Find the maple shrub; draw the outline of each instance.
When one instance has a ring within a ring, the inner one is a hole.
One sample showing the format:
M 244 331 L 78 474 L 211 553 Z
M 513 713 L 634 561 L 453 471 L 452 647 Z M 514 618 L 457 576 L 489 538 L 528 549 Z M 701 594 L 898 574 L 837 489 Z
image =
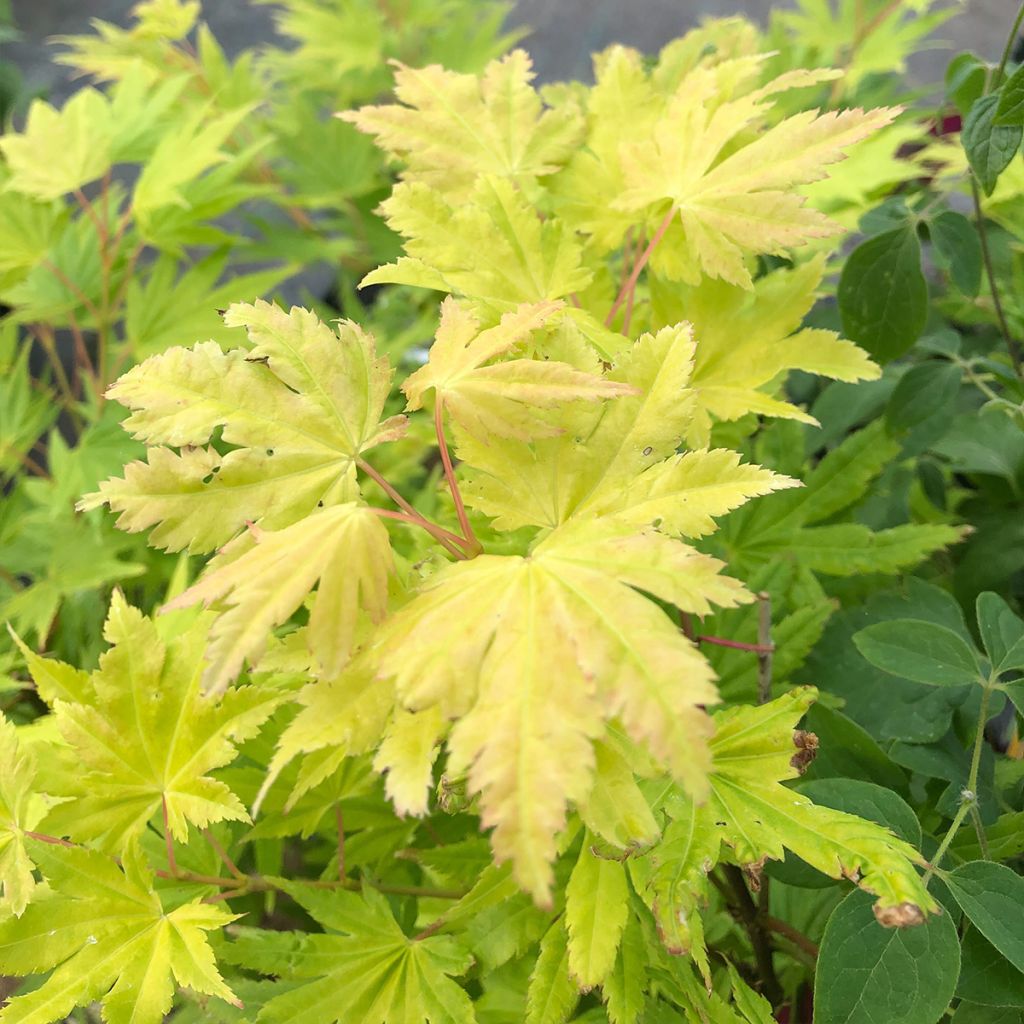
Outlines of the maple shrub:
M 907 803 L 912 788 L 867 732 L 836 710 L 842 701 L 794 679 L 843 595 L 907 572 L 966 537 L 953 515 L 878 527 L 844 516 L 901 448 L 882 420 L 834 411 L 808 469 L 804 439 L 817 422 L 784 382 L 825 378 L 845 396 L 885 381 L 878 363 L 837 331 L 805 324 L 846 232 L 883 194 L 920 174 L 894 155 L 923 130 L 894 106 L 843 102 L 871 73 L 876 33 L 935 23 L 887 4 L 854 31 L 846 73 L 818 66 L 830 42 L 828 5 L 802 4 L 802 33 L 819 16 L 820 49 L 775 46 L 744 20 L 713 21 L 666 46 L 655 61 L 618 45 L 595 57 L 595 83 L 533 87 L 529 57 L 517 49 L 477 74 L 397 64 L 393 101 L 340 114 L 401 169 L 381 211 L 405 255 L 368 273 L 362 285 L 443 293 L 429 348 L 378 341 L 360 324 L 262 300 L 230 303 L 212 339 L 160 350 L 125 372 L 106 393 L 145 455 L 80 500 L 80 510 L 146 536 L 152 548 L 206 559 L 194 581 L 184 557 L 154 614 L 113 592 L 96 669 L 86 671 L 18 643 L 44 712 L 22 725 L 0 718 L 0 971 L 25 981 L 0 1012 L 0 1024 L 49 1024 L 94 1003 L 110 1024 L 203 1021 L 389 1024 L 668 1024 L 771 1024 L 783 1008 L 795 1022 L 816 976 L 815 1022 L 938 1021 L 952 1002 L 960 965 L 959 905 L 975 926 L 962 939 L 1005 959 L 1004 986 L 1024 964 L 1019 933 L 1001 917 L 997 896 L 1017 899 L 1020 876 L 956 834 L 979 804 L 968 792 L 934 844 Z M 941 589 L 911 577 L 908 592 L 844 636 L 879 673 L 947 688 L 946 729 L 961 703 L 976 716 L 971 778 L 977 782 L 988 702 L 1024 664 L 1024 626 L 993 593 L 979 604 L 983 655 Z M 933 831 L 945 816 L 928 794 L 919 813 Z M 814 772 L 816 754 L 858 769 Z

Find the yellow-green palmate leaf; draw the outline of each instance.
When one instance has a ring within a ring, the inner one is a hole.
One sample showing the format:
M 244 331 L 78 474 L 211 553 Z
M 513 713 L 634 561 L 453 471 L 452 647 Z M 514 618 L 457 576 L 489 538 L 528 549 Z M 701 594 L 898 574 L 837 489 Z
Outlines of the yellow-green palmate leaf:
M 782 253 L 809 240 L 842 232 L 841 228 L 822 213 L 807 206 L 795 187 L 824 178 L 826 166 L 843 158 L 845 149 L 891 122 L 899 111 L 884 108 L 871 111 L 801 112 L 760 131 L 779 94 L 836 78 L 838 71 L 790 71 L 759 87 L 764 56 L 748 56 L 710 66 L 700 66 L 684 77 L 646 139 L 623 143 L 620 152 L 625 191 L 607 198 L 612 206 L 638 216 L 660 219 L 665 241 L 653 251 L 652 267 L 667 278 L 697 284 L 702 274 L 748 288 L 753 284 L 745 259 L 753 253 Z
M 699 907 L 706 902 L 711 868 L 723 861 L 760 869 L 766 860 L 781 860 L 787 849 L 832 878 L 847 878 L 877 897 L 874 913 L 883 924 L 906 926 L 921 922 L 938 907 L 915 868 L 926 864 L 920 852 L 885 828 L 862 818 L 812 803 L 809 798 L 782 784 L 797 777 L 808 756 L 806 735 L 793 731 L 817 694 L 804 687 L 761 707 L 736 707 L 715 713 L 708 801 L 699 805 L 687 796 L 668 800 L 669 822 L 662 841 L 647 857 L 632 861 L 634 883 L 655 912 L 663 940 L 672 953 L 691 953 L 707 972 Z
M 382 150 L 405 163 L 401 178 L 439 187 L 456 199 L 467 197 L 479 175 L 497 175 L 529 193 L 537 178 L 552 174 L 578 145 L 583 130 L 579 111 L 571 105 L 545 110 L 531 83 L 533 76 L 531 59 L 525 51 L 517 49 L 500 60 L 490 62 L 481 75 L 463 74 L 434 65 L 416 70 L 396 62 L 395 94 L 400 103 L 367 107 L 338 115 L 374 137 Z
M 289 526 L 317 508 L 353 500 L 357 496 L 356 463 L 362 452 L 404 433 L 404 417 L 380 420 L 392 373 L 385 360 L 376 356 L 372 338 L 351 322 L 342 322 L 337 333 L 306 310 L 294 308 L 288 313 L 266 302 L 230 306 L 224 319 L 229 326 L 247 328 L 249 347 L 225 352 L 211 342 L 188 349 L 172 349 L 130 370 L 108 393 L 131 410 L 125 428 L 150 446 L 146 461 L 128 464 L 123 479 L 111 479 L 80 503 L 83 509 L 105 504 L 119 514 L 118 525 L 132 532 L 152 528 L 150 543 L 169 550 L 209 551 L 231 539 L 250 521 L 272 530 Z M 230 450 L 222 456 L 209 442 L 217 430 Z
M 317 889 L 297 883 L 282 883 L 282 887 L 326 930 L 319 934 L 239 928 L 234 941 L 223 946 L 223 958 L 289 983 L 265 1004 L 256 1020 L 297 1024 L 350 1024 L 474 1024 L 476 1019 L 469 996 L 453 978 L 466 974 L 474 960 L 467 950 L 451 936 L 429 935 L 415 939 L 403 933 L 385 897 L 368 887 L 361 893 Z
M 692 447 L 707 446 L 714 421 L 731 421 L 752 412 L 762 415 L 816 422 L 807 412 L 777 396 L 786 372 L 796 369 L 844 381 L 876 379 L 881 371 L 860 348 L 829 330 L 801 327 L 804 318 L 811 309 L 825 269 L 824 258 L 816 258 L 795 267 L 778 269 L 756 280 L 752 291 L 718 280 L 704 279 L 696 288 L 655 280 L 651 281 L 654 322 L 673 323 L 684 316 L 694 324 L 696 346 L 691 384 L 694 394 L 693 415 L 686 432 L 686 443 Z
M 706 613 L 712 604 L 729 607 L 749 597 L 738 582 L 720 575 L 721 564 L 672 539 L 619 523 L 584 520 L 548 535 L 526 557 L 485 555 L 444 568 L 424 584 L 420 593 L 384 623 L 366 657 L 370 667 L 338 682 L 314 685 L 301 698 L 308 704 L 283 737 L 277 761 L 334 744 L 354 754 L 374 742 L 368 720 L 376 719 L 379 738 L 390 702 L 420 715 L 439 710 L 404 742 L 393 741 L 381 766 L 415 780 L 428 778 L 435 747 L 453 721 L 447 740 L 449 774 L 467 774 L 470 791 L 479 793 L 483 823 L 493 828 L 492 845 L 498 860 L 511 860 L 520 885 L 542 903 L 551 900 L 553 858 L 569 806 L 587 798 L 594 777 L 595 746 L 612 718 L 698 799 L 706 790 L 708 719 L 702 707 L 717 700 L 708 663 L 661 609 L 637 590 L 645 591 L 687 612 Z M 392 788 L 400 813 L 424 813 L 429 792 L 421 782 L 418 794 L 408 784 Z
M 425 391 L 434 390 L 436 398 L 463 429 L 486 443 L 493 436 L 526 440 L 533 436 L 559 434 L 562 430 L 554 419 L 543 420 L 536 411 L 553 409 L 575 400 L 594 401 L 632 392 L 631 386 L 583 371 L 565 362 L 519 358 L 491 363 L 507 353 L 545 323 L 562 303 L 524 305 L 502 317 L 498 325 L 482 332 L 478 320 L 449 297 L 442 305 L 440 325 L 427 364 L 408 377 L 402 386 L 412 410 L 420 409 Z
M 33 872 L 34 866 L 27 847 L 26 832 L 35 828 L 45 812 L 46 807 L 36 781 L 36 769 L 33 753 L 20 743 L 15 726 L 0 713 L 0 893 L 2 900 L 0 906 L 9 908 L 17 916 L 22 914 L 32 897 L 36 884 Z
M 37 989 L 11 999 L 0 1012 L 1 1024 L 44 1024 L 65 1018 L 75 1007 L 101 1000 L 103 1019 L 110 1024 L 160 1024 L 171 1009 L 176 985 L 241 1006 L 220 975 L 206 933 L 229 924 L 236 916 L 196 899 L 165 910 L 153 888 L 153 880 L 136 843 L 126 847 L 120 868 L 110 856 L 81 848 L 54 846 L 33 840 L 33 855 L 50 885 L 46 896 L 33 902 L 23 916 L 0 921 L 0 971 L 18 977 L 52 971 Z
M 262 651 L 273 628 L 287 620 L 303 603 L 313 586 L 317 585 L 306 636 L 318 670 L 329 677 L 340 673 L 352 648 L 361 612 L 378 622 L 386 615 L 388 575 L 394 565 L 387 531 L 374 511 L 353 502 L 319 510 L 279 532 L 256 530 L 255 544 L 222 566 L 217 559 L 201 580 L 172 601 L 167 608 L 182 608 L 198 602 L 226 604 L 226 609 L 212 625 L 204 680 L 207 691 L 221 693 L 240 670 L 244 661 Z
M 538 438 L 529 445 L 482 441 L 457 433 L 457 452 L 469 468 L 463 494 L 469 504 L 493 518 L 498 529 L 513 529 L 526 525 L 554 527 L 575 518 L 612 517 L 641 528 L 652 524 L 668 534 L 697 537 L 714 531 L 714 520 L 754 497 L 794 485 L 794 481 L 756 466 L 741 464 L 737 453 L 722 449 L 677 453 L 677 447 L 692 423 L 695 395 L 691 385 L 695 349 L 691 325 L 682 323 L 642 337 L 609 371 L 607 379 L 633 387 L 635 391 L 600 406 L 563 411 L 564 434 L 554 438 Z
M 235 759 L 236 743 L 251 737 L 280 702 L 281 696 L 253 686 L 234 689 L 221 700 L 202 695 L 200 686 L 209 621 L 191 612 L 162 616 L 155 622 L 127 605 L 119 594 L 115 594 L 104 633 L 111 645 L 92 677 L 94 695 L 84 702 L 55 701 L 56 722 L 77 763 L 77 770 L 60 775 L 64 788 L 53 795 L 68 798 L 51 810 L 42 829 L 119 854 L 153 819 L 180 841 L 187 841 L 189 823 L 201 828 L 220 820 L 249 821 L 245 807 L 229 787 L 209 773 Z

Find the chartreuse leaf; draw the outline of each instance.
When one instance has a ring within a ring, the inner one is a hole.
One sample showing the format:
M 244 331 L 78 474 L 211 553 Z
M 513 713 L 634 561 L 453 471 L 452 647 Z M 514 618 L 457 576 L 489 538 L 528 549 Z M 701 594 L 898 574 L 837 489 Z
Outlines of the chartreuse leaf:
M 764 57 L 744 56 L 712 66 L 700 66 L 684 77 L 646 139 L 624 143 L 620 152 L 625 182 L 624 192 L 608 199 L 613 207 L 676 225 L 665 246 L 655 251 L 651 266 L 666 278 L 697 283 L 700 273 L 750 289 L 752 281 L 745 259 L 751 253 L 783 253 L 790 247 L 839 232 L 838 226 L 819 211 L 806 207 L 795 186 L 821 179 L 824 167 L 843 158 L 844 150 L 894 120 L 895 110 L 800 112 L 761 131 L 748 131 L 752 125 L 760 124 L 780 93 L 835 77 L 836 72 L 818 71 L 787 73 L 758 88 Z
M 869 663 L 893 675 L 931 685 L 955 686 L 982 681 L 982 671 L 977 655 L 961 636 L 946 627 L 928 621 L 909 619 L 898 619 L 874 624 L 854 635 L 854 642 L 862 655 Z
M 93 684 L 88 673 L 52 658 L 45 658 L 30 649 L 9 625 L 8 630 L 21 653 L 40 698 L 52 708 L 58 700 L 80 703 L 91 703 L 94 693 Z
M 462 74 L 434 65 L 416 70 L 396 62 L 395 95 L 400 103 L 367 107 L 338 115 L 374 137 L 382 150 L 405 163 L 402 178 L 438 187 L 457 198 L 466 198 L 480 175 L 496 174 L 529 193 L 537 178 L 553 173 L 581 141 L 582 125 L 578 111 L 570 103 L 547 111 L 530 83 L 533 77 L 531 59 L 524 50 L 515 50 L 500 60 L 491 62 L 480 75 Z
M 633 740 L 645 746 L 677 779 L 699 795 L 705 786 L 707 718 L 697 705 L 715 700 L 708 665 L 659 608 L 631 588 L 636 587 L 682 609 L 704 612 L 713 604 L 729 606 L 748 598 L 737 582 L 720 576 L 720 563 L 656 533 L 637 533 L 632 527 L 583 520 L 548 535 L 526 557 L 485 555 L 443 568 L 424 584 L 419 594 L 384 623 L 368 656 L 377 666 L 345 687 L 318 684 L 304 701 L 322 710 L 302 713 L 284 735 L 275 765 L 299 752 L 337 744 L 351 750 L 352 738 L 367 739 L 394 697 L 372 675 L 393 679 L 398 705 L 420 712 L 435 706 L 455 725 L 447 739 L 449 775 L 468 772 L 469 789 L 480 794 L 483 824 L 493 828 L 492 845 L 498 860 L 512 860 L 517 879 L 540 903 L 550 900 L 553 858 L 569 804 L 586 799 L 594 774 L 593 741 L 604 735 L 606 718 L 616 717 Z M 374 712 L 353 712 L 366 701 L 373 702 Z M 561 682 L 555 693 L 549 683 L 556 675 Z
M 579 805 L 578 810 L 582 820 L 590 830 L 611 846 L 624 851 L 634 851 L 649 847 L 659 837 L 659 826 L 646 799 L 636 782 L 630 759 L 623 752 L 623 739 L 609 732 L 608 738 L 594 743 L 595 764 L 592 787 L 584 802 Z
M 870 821 L 820 805 L 782 783 L 798 776 L 802 753 L 793 730 L 814 698 L 814 692 L 803 688 L 760 707 L 734 707 L 715 715 L 715 734 L 711 742 L 710 798 L 703 806 L 675 793 L 667 806 L 672 823 L 666 828 L 662 842 L 648 855 L 650 865 L 637 860 L 633 878 L 645 900 L 651 905 L 668 948 L 675 952 L 690 952 L 706 972 L 707 963 L 703 945 L 703 923 L 695 910 L 707 900 L 708 872 L 723 858 L 742 865 L 762 865 L 766 859 L 782 860 L 787 849 L 832 878 L 848 878 L 877 897 L 874 914 L 886 927 L 919 924 L 938 906 L 923 886 L 914 866 L 924 860 L 910 844 Z
M 595 410 L 583 409 L 569 422 L 564 436 L 536 440 L 529 447 L 459 438 L 459 452 L 471 468 L 463 493 L 469 503 L 492 517 L 500 530 L 529 525 L 553 527 L 577 517 L 606 516 L 641 527 L 654 523 L 665 533 L 695 537 L 714 531 L 714 517 L 721 516 L 755 496 L 794 485 L 789 479 L 756 466 L 741 464 L 738 454 L 721 448 L 677 454 L 676 449 L 691 420 L 694 391 L 689 387 L 695 349 L 690 326 L 684 323 L 645 335 L 621 357 L 607 377 L 636 389 L 636 395 L 623 395 Z
M 541 419 L 537 411 L 557 407 L 574 400 L 594 401 L 632 392 L 630 386 L 579 370 L 564 362 L 520 358 L 493 363 L 542 325 L 559 304 L 524 305 L 503 316 L 498 326 L 482 331 L 476 318 L 448 297 L 442 305 L 440 326 L 430 350 L 429 361 L 405 380 L 402 387 L 412 410 L 421 408 L 425 392 L 432 389 L 449 414 L 465 431 L 487 443 L 494 436 L 527 440 L 532 436 L 559 434 L 562 429 L 555 423 Z
M 1001 90 L 981 97 L 974 102 L 964 121 L 961 139 L 971 167 L 986 195 L 991 195 L 1002 173 L 1008 166 L 1020 147 L 1024 131 L 1021 123 L 998 123 L 997 116 L 1002 97 Z
M 59 111 L 41 99 L 34 100 L 29 109 L 23 132 L 6 134 L 0 141 L 0 151 L 12 173 L 7 183 L 8 188 L 41 200 L 57 199 L 101 177 L 111 166 L 111 145 L 114 128 L 110 105 L 103 94 L 92 88 L 84 88 L 77 91 Z
M 223 958 L 291 983 L 264 1005 L 256 1020 L 269 1022 L 288 1021 L 297 1024 L 331 1024 L 352 1021 L 370 1024 L 474 1024 L 475 1018 L 469 996 L 452 978 L 464 975 L 473 962 L 468 950 L 453 937 L 436 934 L 414 939 L 406 935 L 395 919 L 386 898 L 368 887 L 361 894 L 342 890 L 328 891 L 282 880 L 281 885 L 325 930 L 323 934 L 278 933 L 251 928 L 239 928 L 237 939 L 223 947 Z
M 17 976 L 50 971 L 49 977 L 35 990 L 13 998 L 0 1013 L 1 1024 L 43 1024 L 66 1017 L 75 1007 L 101 1000 L 104 1020 L 114 1024 L 159 1024 L 171 1008 L 175 984 L 240 1005 L 218 972 L 206 933 L 229 924 L 235 916 L 198 898 L 169 910 L 163 908 L 137 844 L 131 842 L 124 850 L 121 868 L 112 858 L 91 850 L 53 846 L 34 841 L 32 853 L 53 891 L 31 905 L 21 917 L 0 922 L 0 970 Z
M 732 421 L 751 413 L 816 423 L 812 416 L 780 397 L 780 383 L 787 371 L 796 369 L 845 381 L 877 378 L 880 372 L 863 351 L 831 331 L 800 326 L 813 305 L 825 268 L 824 258 L 815 258 L 793 268 L 780 268 L 756 280 L 751 291 L 713 279 L 705 279 L 695 288 L 655 282 L 652 286 L 656 322 L 686 319 L 695 325 L 696 344 L 690 385 L 693 390 L 693 411 L 684 437 L 690 447 L 707 447 L 713 421 Z
M 187 206 L 181 189 L 213 166 L 226 160 L 227 156 L 222 148 L 240 123 L 252 113 L 251 108 L 242 107 L 217 116 L 210 117 L 210 111 L 200 108 L 165 134 L 142 170 L 132 196 L 133 211 L 139 220 L 144 238 L 151 217 L 160 208 L 170 205 Z
M 636 1024 L 643 1009 L 644 998 L 647 987 L 647 969 L 648 955 L 646 942 L 637 914 L 629 913 L 613 970 L 605 979 L 602 987 L 608 1015 L 613 1024 Z
M 56 701 L 56 723 L 79 763 L 79 771 L 60 776 L 66 791 L 53 794 L 73 798 L 53 808 L 44 825 L 50 832 L 96 843 L 104 850 L 120 854 L 158 813 L 177 840 L 187 841 L 189 823 L 201 828 L 220 820 L 249 821 L 245 807 L 227 785 L 208 774 L 235 759 L 235 743 L 251 737 L 281 699 L 254 686 L 236 689 L 219 701 L 202 695 L 199 688 L 209 621 L 191 616 L 162 617 L 159 625 L 127 605 L 115 592 L 104 634 L 111 645 L 92 678 L 95 695 L 87 703 Z
M 329 677 L 339 674 L 352 648 L 361 612 L 377 623 L 386 615 L 388 577 L 393 565 L 388 533 L 378 517 L 368 508 L 352 502 L 317 511 L 295 524 L 280 531 L 258 531 L 255 546 L 224 565 L 218 565 L 166 607 L 183 608 L 200 601 L 207 605 L 220 601 L 228 607 L 212 626 L 204 684 L 208 691 L 222 692 L 238 674 L 245 660 L 261 652 L 272 629 L 286 620 L 300 607 L 315 584 L 317 589 L 310 613 L 307 637 L 318 670 Z
M 36 884 L 33 872 L 34 865 L 28 851 L 25 832 L 35 828 L 45 812 L 45 805 L 38 788 L 34 755 L 19 742 L 16 727 L 0 713 L 0 890 L 4 903 L 17 917 L 22 914 L 32 897 Z
M 624 865 L 619 861 L 600 858 L 594 854 L 586 836 L 566 889 L 566 926 L 568 933 L 568 951 L 569 971 L 582 991 L 602 983 L 613 968 L 629 911 L 629 888 Z
M 153 528 L 149 543 L 170 550 L 208 551 L 230 540 L 249 521 L 275 531 L 298 521 L 318 507 L 351 501 L 356 495 L 355 461 L 365 450 L 402 435 L 406 421 L 400 417 L 380 422 L 392 375 L 386 360 L 376 357 L 372 338 L 348 321 L 336 332 L 308 312 L 295 307 L 288 313 L 262 300 L 253 305 L 238 304 L 229 308 L 225 322 L 248 329 L 249 347 L 224 353 L 212 342 L 166 352 L 132 369 L 110 389 L 110 395 L 133 411 L 124 424 L 133 435 L 150 445 L 146 462 L 129 463 L 123 479 L 108 480 L 80 503 L 86 509 L 106 503 L 119 515 L 118 526 L 133 532 Z M 217 429 L 231 450 L 221 456 L 210 442 Z
M 586 288 L 594 274 L 584 267 L 582 249 L 574 234 L 557 218 L 542 219 L 535 208 L 508 181 L 494 177 L 480 177 L 469 201 L 457 201 L 420 183 L 399 184 L 381 207 L 391 228 L 406 238 L 404 249 L 408 255 L 367 275 L 360 284 L 398 283 L 448 292 L 468 299 L 475 310 L 490 323 L 522 303 L 535 304 L 566 298 Z M 551 318 L 551 323 L 567 323 L 588 338 L 606 355 L 624 342 L 583 309 L 564 307 Z
M 1020 926 L 1021 916 L 1024 909 L 1024 878 L 1005 865 L 986 861 L 975 861 L 961 865 L 943 876 L 943 880 L 968 918 L 999 952 L 1019 970 L 1024 973 L 1024 938 Z
M 914 927 L 885 929 L 878 924 L 866 893 L 852 892 L 832 914 L 825 931 L 815 977 L 815 1024 L 932 1024 L 944 1014 L 953 995 L 960 968 L 959 940 L 949 913 L 941 913 Z
M 837 294 L 844 332 L 879 362 L 887 362 L 901 355 L 913 345 L 925 327 L 928 309 L 928 288 L 921 269 L 921 250 L 915 225 L 910 224 L 880 234 L 861 243 L 847 259 L 844 265 Z
M 1024 622 L 1014 614 L 1004 600 L 995 593 L 985 592 L 978 596 L 976 607 L 978 625 L 986 652 L 991 660 L 993 671 L 996 675 L 1007 670 L 1024 668 Z

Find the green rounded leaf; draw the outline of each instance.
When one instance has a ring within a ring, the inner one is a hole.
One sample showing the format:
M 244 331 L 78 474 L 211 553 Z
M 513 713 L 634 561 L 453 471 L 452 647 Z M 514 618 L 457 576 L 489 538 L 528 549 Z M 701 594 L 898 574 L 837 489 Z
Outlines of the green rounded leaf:
M 913 345 L 925 327 L 928 308 L 928 288 L 921 269 L 921 251 L 916 232 L 910 225 L 886 232 L 861 243 L 847 259 L 839 282 L 838 298 L 844 333 L 879 361 L 889 361 L 903 354 Z
M 981 671 L 976 654 L 960 636 L 943 626 L 921 620 L 903 619 L 877 623 L 856 633 L 852 639 L 862 655 L 870 664 L 890 674 L 930 685 L 958 686 L 980 679 Z
M 1024 1007 L 1024 974 L 1011 965 L 981 934 L 977 929 L 972 927 L 966 931 L 962 944 L 962 960 L 960 976 L 957 985 L 957 997 L 991 1007 Z
M 973 104 L 963 124 L 961 139 L 970 164 L 984 192 L 989 196 L 993 191 L 999 177 L 1009 164 L 1020 146 L 1024 131 L 1019 125 L 999 125 L 994 122 L 1002 96 L 1000 91 L 982 97 Z
M 947 1008 L 953 995 L 960 966 L 959 944 L 956 930 L 948 914 L 932 916 L 924 924 L 906 928 L 883 928 L 874 917 L 870 898 L 858 891 L 850 894 L 832 913 L 823 937 L 815 982 L 814 1024 L 935 1024 Z
M 976 605 L 977 620 L 983 644 L 996 673 L 1024 667 L 1024 622 L 1014 613 L 1003 599 L 993 592 L 986 592 L 979 595 Z
M 929 229 L 938 262 L 947 269 L 955 285 L 967 296 L 977 296 L 980 290 L 982 275 L 982 250 L 977 230 L 970 220 L 962 214 L 951 210 L 945 210 L 929 221 Z
M 975 861 L 960 866 L 943 878 L 954 898 L 974 925 L 1003 956 L 1020 971 L 1024 970 L 1024 878 L 1005 865 L 986 861 Z
M 1024 126 L 1024 64 L 1014 72 L 1014 74 L 1002 85 L 993 123 L 997 126 Z

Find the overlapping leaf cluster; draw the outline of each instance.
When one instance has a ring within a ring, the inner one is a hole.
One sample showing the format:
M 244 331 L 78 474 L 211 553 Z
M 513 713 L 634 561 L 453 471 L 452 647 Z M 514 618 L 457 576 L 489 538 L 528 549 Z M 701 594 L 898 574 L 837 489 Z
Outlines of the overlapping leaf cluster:
M 896 115 L 893 110 L 788 111 L 793 95 L 836 80 L 833 71 L 774 72 L 737 24 L 704 28 L 667 47 L 654 65 L 618 46 L 596 58 L 596 85 L 534 90 L 528 56 L 517 51 L 476 74 L 398 67 L 395 103 L 364 108 L 348 118 L 402 165 L 402 180 L 383 207 L 407 254 L 367 278 L 445 292 L 433 346 L 394 394 L 392 366 L 361 326 L 259 301 L 226 310 L 223 341 L 167 350 L 129 371 L 109 390 L 146 455 L 83 500 L 164 550 L 214 554 L 195 583 L 179 586 L 161 615 L 147 619 L 116 597 L 106 625 L 110 649 L 91 676 L 29 652 L 30 669 L 53 712 L 32 730 L 0 732 L 0 763 L 11 763 L 10 795 L 0 787 L 0 865 L 11 913 L 0 921 L 0 968 L 53 973 L 0 1012 L 2 1024 L 53 1019 L 98 998 L 109 1021 L 157 1021 L 169 1008 L 173 982 L 191 991 L 197 1020 L 245 999 L 241 1019 L 267 1021 L 566 1022 L 580 1004 L 582 1019 L 628 1024 L 681 1012 L 688 1021 L 766 1022 L 772 1009 L 738 974 L 727 942 L 704 926 L 717 882 L 792 856 L 872 894 L 879 922 L 918 925 L 940 908 L 919 877 L 916 846 L 866 817 L 825 806 L 793 788 L 815 742 L 796 728 L 815 698 L 806 687 L 720 711 L 716 676 L 693 631 L 707 615 L 743 616 L 755 597 L 725 566 L 756 574 L 790 545 L 802 591 L 824 601 L 815 573 L 832 573 L 828 545 L 865 549 L 865 567 L 891 572 L 956 539 L 954 530 L 909 528 L 896 539 L 860 526 L 820 525 L 849 504 L 839 478 L 856 459 L 824 460 L 807 488 L 716 441 L 742 420 L 814 421 L 782 388 L 793 368 L 849 382 L 878 375 L 867 355 L 833 331 L 800 327 L 824 272 L 823 258 L 801 250 L 843 230 L 798 192 Z M 43 955 L 30 950 L 54 915 L 68 921 Z M 283 902 L 298 929 L 255 928 Z M 279 839 L 307 838 L 299 873 Z M 226 985 L 214 961 L 239 967 Z M 253 918 L 238 926 L 221 902 Z

